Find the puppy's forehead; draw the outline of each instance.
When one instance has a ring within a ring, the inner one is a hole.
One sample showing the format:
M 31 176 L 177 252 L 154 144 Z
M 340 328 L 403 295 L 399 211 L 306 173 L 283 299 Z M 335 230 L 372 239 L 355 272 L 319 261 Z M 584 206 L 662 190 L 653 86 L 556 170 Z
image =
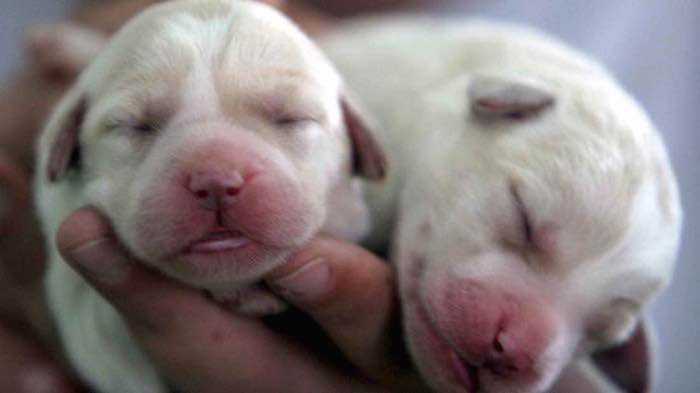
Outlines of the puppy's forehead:
M 440 167 L 433 172 L 452 173 L 448 176 L 434 177 L 453 199 L 449 208 L 434 206 L 446 224 L 460 228 L 474 224 L 471 230 L 451 230 L 468 237 L 459 244 L 484 250 L 507 233 L 522 233 L 522 218 L 517 213 L 518 202 L 509 195 L 509 186 L 515 185 L 531 225 L 555 228 L 557 246 L 560 252 L 556 264 L 568 271 L 595 261 L 622 264 L 654 253 L 665 248 L 650 239 L 668 237 L 670 242 L 677 237 L 678 214 L 679 205 L 674 181 L 660 140 L 650 121 L 631 99 L 605 83 L 592 89 L 580 88 L 562 95 L 553 112 L 529 123 L 501 129 L 480 129 L 476 132 L 467 132 L 462 143 L 452 143 L 449 148 L 454 154 L 441 154 L 444 168 Z M 664 265 L 673 258 L 663 258 Z M 438 143 L 437 147 L 445 148 L 445 143 Z M 439 200 L 451 200 L 443 195 Z
M 134 19 L 119 32 L 106 50 L 106 54 L 98 60 L 104 73 L 94 79 L 92 88 L 99 91 L 148 89 L 158 85 L 176 91 L 182 87 L 182 83 L 194 72 L 203 68 L 209 71 L 215 85 L 243 89 L 250 86 L 259 86 L 262 79 L 266 81 L 281 78 L 311 81 L 310 86 L 326 86 L 330 89 L 337 88 L 339 81 L 329 64 L 314 45 L 290 21 L 273 9 L 253 2 L 243 1 L 209 0 L 205 1 L 175 1 L 156 6 Z

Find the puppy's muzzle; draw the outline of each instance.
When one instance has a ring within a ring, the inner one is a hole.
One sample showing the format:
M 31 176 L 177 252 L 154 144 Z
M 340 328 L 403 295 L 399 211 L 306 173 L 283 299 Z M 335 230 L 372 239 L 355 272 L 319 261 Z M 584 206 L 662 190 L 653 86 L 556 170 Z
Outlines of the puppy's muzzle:
M 496 377 L 520 381 L 529 381 L 537 377 L 537 362 L 550 343 L 555 331 L 555 324 L 547 307 L 526 294 L 520 294 L 475 279 L 465 279 L 452 282 L 448 285 L 442 302 L 435 304 L 436 318 L 439 329 L 448 339 L 466 363 L 485 370 Z

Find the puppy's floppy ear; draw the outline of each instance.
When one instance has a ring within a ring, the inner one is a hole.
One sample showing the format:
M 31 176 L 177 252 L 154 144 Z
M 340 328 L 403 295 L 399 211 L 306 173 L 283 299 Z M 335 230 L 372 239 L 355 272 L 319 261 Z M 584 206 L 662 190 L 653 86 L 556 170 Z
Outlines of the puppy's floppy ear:
M 635 331 L 629 339 L 621 345 L 595 353 L 592 357 L 595 365 L 617 386 L 626 392 L 635 393 L 646 393 L 651 392 L 654 384 L 654 373 L 655 369 L 654 348 L 649 322 L 642 318 L 638 324 Z
M 44 132 L 45 134 L 44 138 L 48 138 L 47 142 L 48 154 L 46 161 L 46 175 L 49 182 L 56 182 L 62 179 L 70 167 L 78 167 L 80 163 L 80 157 L 79 136 L 88 105 L 87 97 L 83 94 L 73 94 L 65 98 L 64 102 L 60 104 L 56 112 L 52 116 Z
M 340 103 L 345 126 L 352 146 L 352 158 L 353 172 L 371 180 L 381 180 L 386 176 L 387 164 L 384 152 L 374 138 L 370 128 L 367 123 L 358 113 L 346 97 L 342 97 Z
M 553 94 L 540 87 L 521 81 L 516 81 L 494 77 L 478 76 L 471 81 L 468 92 L 471 113 L 478 119 L 483 120 L 525 120 L 536 116 L 555 105 L 555 99 Z

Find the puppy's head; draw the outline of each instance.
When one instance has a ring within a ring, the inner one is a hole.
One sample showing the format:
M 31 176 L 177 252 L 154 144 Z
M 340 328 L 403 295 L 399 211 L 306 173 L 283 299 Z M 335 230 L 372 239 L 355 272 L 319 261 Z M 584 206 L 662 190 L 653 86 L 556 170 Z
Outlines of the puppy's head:
M 643 307 L 669 280 L 678 246 L 681 215 L 676 186 L 662 142 L 641 109 L 605 76 L 551 80 L 528 80 L 512 75 L 471 75 L 438 90 L 422 103 L 428 113 L 423 126 L 433 137 L 424 139 L 404 191 L 395 253 L 399 266 L 407 335 L 418 366 L 439 391 L 504 393 L 545 391 L 574 356 L 625 341 L 633 331 Z
M 39 146 L 46 187 L 64 190 L 63 198 L 81 198 L 103 210 L 114 223 L 116 232 L 135 255 L 177 279 L 203 287 L 253 281 L 316 233 L 330 219 L 327 205 L 334 192 L 349 189 L 351 170 L 375 179 L 383 174 L 382 157 L 362 123 L 342 97 L 339 77 L 313 44 L 283 16 L 265 5 L 243 1 L 172 1 L 149 9 L 127 24 L 89 67 L 50 120 Z M 350 233 L 361 231 L 365 223 L 360 219 L 346 223 Z

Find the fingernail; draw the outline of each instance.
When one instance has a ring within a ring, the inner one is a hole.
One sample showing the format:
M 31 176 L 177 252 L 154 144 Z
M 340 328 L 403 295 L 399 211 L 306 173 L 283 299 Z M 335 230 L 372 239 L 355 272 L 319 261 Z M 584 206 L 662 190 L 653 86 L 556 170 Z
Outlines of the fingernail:
M 328 291 L 331 277 L 331 270 L 329 264 L 322 258 L 316 258 L 307 263 L 299 269 L 268 284 L 277 292 L 284 297 L 292 300 L 309 301 L 313 301 L 320 298 Z
M 107 238 L 92 241 L 69 252 L 69 254 L 79 267 L 97 281 L 110 285 L 118 284 L 124 280 L 130 266 L 127 260 L 116 246 L 114 239 Z

